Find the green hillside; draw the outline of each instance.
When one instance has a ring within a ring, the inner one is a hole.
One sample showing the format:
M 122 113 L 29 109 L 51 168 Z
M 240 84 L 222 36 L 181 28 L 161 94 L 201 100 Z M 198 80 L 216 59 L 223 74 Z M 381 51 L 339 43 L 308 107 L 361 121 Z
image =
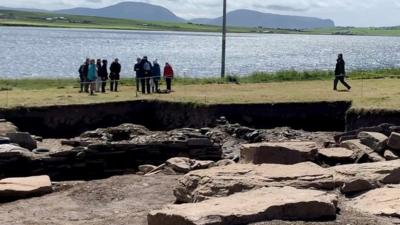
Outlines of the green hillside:
M 61 14 L 29 12 L 6 10 L 0 10 L 0 26 L 21 26 L 42 27 L 65 28 L 79 28 L 102 29 L 134 30 L 149 30 L 172 31 L 186 31 L 209 32 L 219 32 L 221 28 L 217 26 L 204 25 L 187 23 L 178 23 L 156 22 L 145 21 L 125 19 L 119 19 L 85 16 L 65 15 Z M 252 29 L 248 28 L 236 28 L 230 27 L 229 32 L 252 32 Z
M 161 22 L 121 19 L 105 18 L 101 17 L 68 15 L 52 13 L 47 13 L 29 12 L 9 10 L 0 10 L 0 26 L 19 26 L 40 27 L 63 28 L 77 28 L 100 29 L 135 30 L 168 31 L 181 31 L 204 32 L 220 32 L 222 28 L 218 26 L 187 23 L 177 23 Z M 341 27 L 306 30 L 272 29 L 260 27 L 254 28 L 232 27 L 228 27 L 228 32 L 237 33 L 255 33 L 298 34 L 333 35 L 362 35 L 385 36 L 400 36 L 400 26 L 395 27 L 362 28 L 350 27 Z

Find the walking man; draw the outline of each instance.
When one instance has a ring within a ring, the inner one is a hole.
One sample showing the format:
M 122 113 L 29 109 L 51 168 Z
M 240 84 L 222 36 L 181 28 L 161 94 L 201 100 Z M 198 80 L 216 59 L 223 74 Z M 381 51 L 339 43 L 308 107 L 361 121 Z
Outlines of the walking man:
M 334 91 L 337 91 L 337 87 L 339 80 L 349 91 L 351 88 L 351 86 L 347 83 L 345 81 L 346 74 L 345 67 L 345 62 L 343 58 L 343 54 L 339 54 L 338 57 L 336 66 L 335 71 L 334 89 Z

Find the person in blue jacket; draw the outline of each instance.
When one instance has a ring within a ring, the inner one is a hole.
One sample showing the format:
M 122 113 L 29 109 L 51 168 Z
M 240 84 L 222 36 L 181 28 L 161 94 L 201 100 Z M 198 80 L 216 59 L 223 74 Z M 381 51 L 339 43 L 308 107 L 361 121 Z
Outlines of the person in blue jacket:
M 96 87 L 96 82 L 95 84 L 97 77 L 97 67 L 93 58 L 90 62 L 88 70 L 88 75 L 87 79 L 90 84 L 90 95 L 94 95 L 94 94 Z

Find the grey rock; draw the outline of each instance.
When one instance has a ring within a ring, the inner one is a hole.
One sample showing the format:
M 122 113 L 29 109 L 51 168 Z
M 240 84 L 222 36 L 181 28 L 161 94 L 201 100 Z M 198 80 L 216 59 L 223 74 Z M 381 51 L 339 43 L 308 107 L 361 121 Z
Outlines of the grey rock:
M 362 192 L 374 189 L 378 185 L 372 181 L 371 181 L 363 179 L 358 179 L 344 183 L 340 190 L 344 194 L 349 194 Z
M 32 151 L 34 154 L 46 154 L 50 152 L 50 150 L 45 148 L 37 148 Z
M 215 163 L 215 166 L 218 167 L 222 166 L 226 166 L 234 164 L 236 164 L 236 162 L 232 160 L 226 159 L 222 160 L 221 160 Z
M 143 172 L 145 174 L 150 173 L 148 172 L 154 171 L 157 167 L 153 165 L 140 165 L 138 168 L 140 172 Z
M 378 162 L 385 161 L 385 159 L 374 151 L 374 150 L 367 146 L 363 144 L 362 144 L 360 140 L 356 139 L 357 140 L 348 140 L 346 141 L 341 143 L 341 147 L 343 147 L 354 151 L 357 156 L 358 161 L 359 163 L 366 153 L 368 156 L 368 161 L 373 162 Z
M 32 137 L 29 133 L 23 132 L 17 132 L 13 133 L 7 133 L 7 137 L 9 137 L 11 142 L 20 145 L 21 147 L 26 148 L 30 150 L 37 148 L 37 143 Z
M 359 138 L 361 143 L 369 147 L 374 150 L 374 151 L 379 153 L 383 153 L 384 149 L 386 148 L 386 144 L 388 140 L 388 137 L 385 135 L 380 133 L 374 132 L 361 132 L 358 134 L 358 138 Z
M 400 153 L 400 133 L 393 132 L 390 136 L 387 144 L 389 148 L 390 148 Z
M 394 153 L 390 150 L 385 150 L 384 153 L 384 158 L 387 160 L 395 160 L 399 159 L 399 156 Z
M 7 136 L 8 133 L 13 133 L 18 132 L 18 128 L 12 123 L 11 122 L 3 121 L 4 122 L 0 122 L 0 136 Z
M 177 158 L 172 158 L 166 161 L 166 166 L 169 167 L 175 171 L 181 173 L 187 173 L 191 171 L 191 163 L 189 158 L 179 157 L 175 157 Z
M 25 149 L 21 147 L 9 144 L 2 144 L 4 145 L 0 145 L 0 159 L 22 158 L 27 158 L 29 159 L 34 157 L 34 154 L 32 153 L 27 149 Z

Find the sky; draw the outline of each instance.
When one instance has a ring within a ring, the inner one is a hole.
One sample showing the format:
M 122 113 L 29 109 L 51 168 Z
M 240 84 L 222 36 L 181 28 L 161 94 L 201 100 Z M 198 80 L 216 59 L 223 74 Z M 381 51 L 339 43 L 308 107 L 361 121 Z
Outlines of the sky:
M 334 20 L 337 26 L 360 26 L 364 27 L 373 26 L 393 26 L 400 25 L 400 0 L 283 0 L 228 0 L 228 10 L 245 9 L 250 9 L 268 13 L 274 13 L 288 15 L 310 16 Z M 150 3 L 166 7 L 179 16 L 187 19 L 209 17 L 213 18 L 221 15 L 222 0 L 135 0 L 137 1 Z M 9 7 L 49 9 L 49 10 L 70 8 L 75 7 L 84 7 L 99 8 L 125 1 L 123 0 L 11 0 L 0 0 L 0 5 Z

